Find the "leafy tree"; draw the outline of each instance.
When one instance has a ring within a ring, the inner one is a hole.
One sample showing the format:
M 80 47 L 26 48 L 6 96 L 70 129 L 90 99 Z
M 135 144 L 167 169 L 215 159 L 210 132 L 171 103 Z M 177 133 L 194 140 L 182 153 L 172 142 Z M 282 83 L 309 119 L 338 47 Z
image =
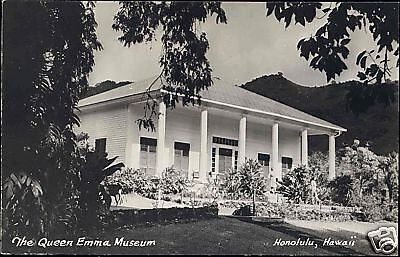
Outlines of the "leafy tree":
M 386 187 L 388 191 L 388 194 L 389 204 L 393 204 L 393 202 L 397 202 L 398 200 L 398 174 L 399 170 L 398 165 L 398 153 L 394 152 L 387 156 L 383 156 L 380 161 L 379 166 L 383 173 L 383 182 Z
M 328 158 L 327 154 L 320 152 L 313 152 L 309 158 L 308 163 L 309 168 L 310 172 L 310 176 L 316 179 L 317 188 L 318 190 L 317 194 L 319 199 L 322 201 L 329 201 L 330 199 L 330 193 L 328 187 L 329 181 L 328 177 L 329 171 L 328 162 Z
M 255 201 L 257 196 L 263 196 L 266 190 L 266 185 L 264 176 L 261 165 L 257 160 L 250 159 L 246 159 L 246 160 L 238 170 L 239 190 L 243 194 L 248 197 L 251 197 L 252 201 L 252 210 L 253 215 L 256 215 L 256 210 Z
M 393 68 L 390 64 L 390 56 L 397 58 L 396 67 L 399 67 L 399 25 L 398 21 L 399 13 L 399 3 L 381 3 L 341 2 L 326 4 L 315 2 L 266 2 L 267 17 L 273 15 L 279 21 L 284 20 L 285 27 L 289 27 L 293 18 L 295 24 L 299 23 L 304 26 L 318 19 L 326 18 L 326 22 L 309 38 L 303 38 L 296 44 L 300 52 L 300 56 L 310 61 L 310 67 L 325 73 L 328 82 L 334 79 L 347 69 L 345 61 L 348 57 L 350 51 L 348 46 L 351 41 L 351 32 L 363 29 L 371 34 L 376 44 L 376 49 L 366 49 L 358 54 L 356 63 L 361 69 L 356 76 L 365 84 L 373 82 L 380 84 L 390 77 Z M 360 97 L 364 100 L 373 101 L 377 100 L 385 102 L 393 101 L 394 92 L 390 91 L 383 95 L 378 94 L 379 90 L 361 87 L 348 93 L 348 101 L 361 103 L 364 101 L 357 101 Z M 363 107 L 368 107 L 371 103 Z
M 357 189 L 355 189 L 358 195 L 358 197 L 362 197 L 365 192 L 370 194 L 379 187 L 377 183 L 379 182 L 379 176 L 381 172 L 378 166 L 379 164 L 379 159 L 376 154 L 369 150 L 367 146 L 361 146 L 359 140 L 354 140 L 353 146 L 349 147 L 345 147 L 345 149 L 341 151 L 342 158 L 342 162 L 348 165 L 348 175 L 352 175 L 354 178 L 354 182 Z
M 182 105 L 199 103 L 199 92 L 212 85 L 211 68 L 205 55 L 209 47 L 208 41 L 205 32 L 199 33 L 199 23 L 204 22 L 216 13 L 216 22 L 226 23 L 226 15 L 219 2 L 152 2 L 136 1 L 134 2 L 120 2 L 120 7 L 114 19 L 113 29 L 123 34 L 118 38 L 125 46 L 145 42 L 151 42 L 156 40 L 156 33 L 159 29 L 162 33 L 161 38 L 162 51 L 160 59 L 161 72 L 157 79 L 161 79 L 162 87 L 171 93 L 163 96 L 163 100 L 167 107 L 173 108 L 178 101 L 178 96 L 182 95 Z M 146 110 L 143 118 L 138 119 L 138 126 L 154 130 L 153 118 L 158 116 L 156 109 L 158 105 L 157 101 L 151 93 L 155 80 L 148 88 L 147 93 Z
M 3 4 L 4 9 L 3 26 L 4 53 L 3 72 L 3 122 L 2 131 L 3 155 L 2 170 L 3 178 L 17 177 L 22 178 L 27 177 L 40 184 L 43 193 L 34 197 L 40 197 L 41 212 L 35 212 L 36 216 L 41 217 L 45 228 L 54 228 L 69 216 L 68 211 L 76 207 L 75 195 L 77 191 L 79 155 L 76 146 L 76 138 L 72 127 L 79 124 L 79 120 L 74 111 L 80 95 L 85 91 L 88 85 L 87 77 L 94 64 L 93 52 L 102 48 L 96 37 L 96 24 L 93 11 L 94 5 L 90 2 L 85 5 L 79 2 L 29 1 L 8 1 Z M 16 228 L 15 234 L 28 233 L 23 229 Z M 38 232 L 43 235 L 51 232 L 46 229 Z M 74 231 L 69 229 L 70 234 Z
M 351 37 L 350 33 L 358 29 L 367 28 L 372 35 L 377 47 L 376 55 L 372 56 L 375 50 L 367 51 L 362 51 L 359 55 L 356 63 L 365 71 L 359 73 L 358 76 L 361 80 L 374 80 L 379 83 L 388 76 L 390 76 L 389 58 L 388 54 L 391 53 L 398 57 L 398 44 L 399 40 L 398 27 L 399 3 L 344 3 L 344 2 L 329 4 L 329 7 L 317 2 L 302 3 L 294 2 L 269 2 L 266 4 L 267 16 L 274 14 L 278 21 L 283 19 L 286 27 L 290 25 L 292 18 L 298 23 L 304 26 L 322 17 L 317 17 L 317 11 L 322 11 L 323 16 L 327 16 L 326 22 L 317 30 L 313 36 L 301 39 L 297 46 L 301 53 L 300 55 L 309 61 L 311 55 L 310 67 L 325 72 L 328 82 L 333 79 L 343 71 L 348 69 L 344 61 L 349 56 L 349 49 L 347 45 L 351 42 Z M 371 59 L 371 64 L 367 68 L 367 58 Z M 396 68 L 399 62 L 397 57 Z

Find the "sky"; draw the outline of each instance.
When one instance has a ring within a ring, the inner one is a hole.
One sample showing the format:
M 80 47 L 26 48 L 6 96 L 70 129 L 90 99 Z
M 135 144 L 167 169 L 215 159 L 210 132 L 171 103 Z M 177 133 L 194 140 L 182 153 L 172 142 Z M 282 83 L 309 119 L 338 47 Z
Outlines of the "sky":
M 311 68 L 306 60 L 299 56 L 299 52 L 296 48 L 298 41 L 302 38 L 311 36 L 323 23 L 325 19 L 317 19 L 312 23 L 308 23 L 304 28 L 301 24 L 292 25 L 285 29 L 283 19 L 280 23 L 272 16 L 266 17 L 265 8 L 265 3 L 238 3 L 222 2 L 227 18 L 227 24 L 215 24 L 215 16 L 200 25 L 200 30 L 206 32 L 210 46 L 207 55 L 213 71 L 213 75 L 218 77 L 229 83 L 240 85 L 261 76 L 282 72 L 287 79 L 304 86 L 319 86 L 327 84 L 325 74 Z M 96 18 L 98 25 L 97 31 L 98 37 L 104 48 L 103 50 L 95 53 L 95 66 L 89 77 L 90 85 L 106 80 L 121 81 L 138 81 L 146 79 L 160 73 L 159 59 L 161 52 L 161 46 L 159 41 L 150 43 L 134 45 L 128 48 L 118 41 L 119 32 L 112 30 L 113 17 L 118 9 L 118 2 L 97 2 L 96 9 Z M 374 49 L 374 44 L 371 35 L 362 30 L 352 32 L 349 46 L 350 54 L 346 62 L 349 69 L 345 71 L 334 81 L 338 82 L 356 79 L 356 75 L 359 68 L 355 64 L 357 54 L 366 49 Z M 398 69 L 393 77 L 393 80 L 398 79 Z M 318 12 L 317 17 L 323 16 Z

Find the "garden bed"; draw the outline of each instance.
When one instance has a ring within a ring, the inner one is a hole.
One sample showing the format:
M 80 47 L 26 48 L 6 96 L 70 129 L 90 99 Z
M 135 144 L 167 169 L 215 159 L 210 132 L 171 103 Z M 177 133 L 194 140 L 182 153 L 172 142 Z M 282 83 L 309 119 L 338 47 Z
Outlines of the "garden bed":
M 106 226 L 117 227 L 129 225 L 148 225 L 159 224 L 178 223 L 182 223 L 190 221 L 194 221 L 207 219 L 218 218 L 218 205 L 210 205 L 197 208 L 191 208 L 187 207 L 181 208 L 174 207 L 170 208 L 150 209 L 145 209 L 137 210 L 133 209 L 117 210 L 111 211 L 107 218 L 105 222 Z
M 234 218 L 242 221 L 254 223 L 275 224 L 280 224 L 284 222 L 284 219 L 279 217 L 275 217 L 259 216 L 247 216 L 229 215 L 223 215 L 226 217 L 230 218 Z
M 365 221 L 365 215 L 361 212 L 355 208 L 341 207 L 337 206 L 320 206 L 304 205 L 286 204 L 282 204 L 263 202 L 257 202 L 256 205 L 256 210 L 257 216 L 261 216 L 273 218 L 280 218 L 298 220 L 302 220 L 333 221 Z M 238 209 L 249 204 L 248 202 L 230 201 L 220 202 L 220 207 L 229 208 L 233 208 Z

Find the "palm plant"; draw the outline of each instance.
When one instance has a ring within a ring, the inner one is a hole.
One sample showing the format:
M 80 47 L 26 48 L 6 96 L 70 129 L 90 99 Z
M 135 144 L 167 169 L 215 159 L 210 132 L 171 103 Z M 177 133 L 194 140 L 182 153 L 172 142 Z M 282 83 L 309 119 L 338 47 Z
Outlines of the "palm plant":
M 309 187 L 311 179 L 311 175 L 308 169 L 304 166 L 301 166 L 294 169 L 288 173 L 283 177 L 281 182 L 278 181 L 279 187 L 278 185 L 277 191 L 284 195 L 288 200 L 297 204 L 306 202 L 308 199 L 310 190 Z
M 124 165 L 123 163 L 111 164 L 119 157 L 117 156 L 111 159 L 107 158 L 107 153 L 101 153 L 94 151 L 96 152 L 87 152 L 85 164 L 83 165 L 81 170 L 80 197 L 81 221 L 82 225 L 87 228 L 97 225 L 101 215 L 108 211 L 111 204 L 111 197 L 102 182 L 108 176 L 110 176 L 121 169 Z
M 39 182 L 30 175 L 23 173 L 16 174 L 12 173 L 4 180 L 2 196 L 3 220 L 3 235 L 10 239 L 16 236 L 19 236 L 25 231 L 24 235 L 34 238 L 38 235 L 45 233 L 45 223 L 43 220 L 45 213 L 44 214 L 43 191 Z M 42 215 L 37 215 L 39 213 Z
M 266 190 L 266 183 L 260 163 L 256 160 L 250 159 L 246 159 L 245 163 L 242 165 L 238 171 L 239 191 L 245 195 L 251 197 L 252 203 L 253 215 L 256 215 L 256 208 L 255 204 L 256 196 L 262 196 Z

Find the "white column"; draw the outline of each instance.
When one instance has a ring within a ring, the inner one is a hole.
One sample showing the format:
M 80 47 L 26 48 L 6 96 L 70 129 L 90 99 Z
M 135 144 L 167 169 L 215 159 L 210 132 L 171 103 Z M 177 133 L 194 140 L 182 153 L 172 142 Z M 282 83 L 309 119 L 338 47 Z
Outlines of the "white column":
M 239 143 L 238 141 L 239 146 L 238 161 L 238 166 L 242 165 L 245 161 L 246 153 L 246 127 L 247 119 L 244 115 L 240 120 L 239 129 Z
M 330 180 L 335 178 L 335 137 L 332 133 L 330 136 L 329 134 L 329 178 Z
M 160 115 L 158 115 L 158 119 L 157 138 L 157 168 L 156 172 L 159 176 L 161 173 L 165 168 L 167 156 L 165 149 L 166 120 L 166 108 L 165 103 L 161 101 L 159 104 L 159 111 Z
M 208 160 L 208 149 L 207 145 L 208 137 L 208 111 L 206 110 L 202 110 L 201 115 L 201 125 L 200 130 L 201 128 L 200 135 L 200 162 L 199 179 L 203 181 L 206 181 L 207 177 L 208 167 L 207 158 Z
M 125 160 L 126 166 L 130 168 L 138 168 L 135 166 L 137 166 L 134 159 L 139 153 L 134 153 L 133 145 L 134 127 L 135 126 L 133 104 L 129 104 L 127 108 L 127 130 L 126 143 Z
M 272 146 L 271 163 L 272 173 L 271 171 L 272 179 L 272 184 L 275 188 L 276 185 L 275 180 L 280 177 L 281 170 L 280 172 L 279 167 L 279 155 L 278 136 L 279 138 L 278 132 L 279 126 L 277 122 L 275 122 L 272 127 Z
M 308 130 L 306 129 L 304 129 L 301 134 L 301 161 L 302 165 L 304 165 L 308 166 Z

